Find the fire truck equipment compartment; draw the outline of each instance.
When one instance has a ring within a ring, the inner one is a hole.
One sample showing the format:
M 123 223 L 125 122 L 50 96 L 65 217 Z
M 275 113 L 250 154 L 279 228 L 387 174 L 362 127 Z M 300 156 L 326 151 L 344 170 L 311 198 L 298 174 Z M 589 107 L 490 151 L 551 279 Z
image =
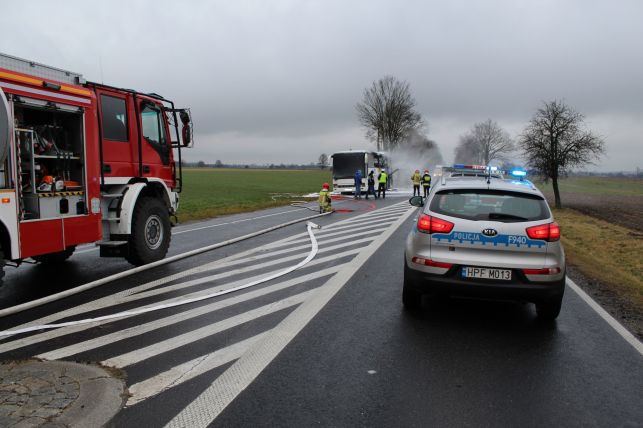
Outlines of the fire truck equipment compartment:
M 22 98 L 20 104 L 14 104 L 14 114 L 16 121 L 15 137 L 20 149 L 17 155 L 20 160 L 20 173 L 19 182 L 24 202 L 24 219 L 44 219 L 70 215 L 77 215 L 76 210 L 69 210 L 69 203 L 76 204 L 84 199 L 85 181 L 83 139 L 83 111 L 77 108 L 66 108 L 59 106 L 43 105 L 35 100 Z

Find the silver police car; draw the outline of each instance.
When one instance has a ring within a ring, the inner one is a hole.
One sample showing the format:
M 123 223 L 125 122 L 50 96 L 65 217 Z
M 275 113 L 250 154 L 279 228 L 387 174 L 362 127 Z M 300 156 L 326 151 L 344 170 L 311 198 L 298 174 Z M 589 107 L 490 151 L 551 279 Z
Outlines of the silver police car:
M 491 175 L 484 177 L 442 177 L 440 182 L 434 185 L 426 201 L 420 196 L 409 199 L 411 204 L 423 208 L 418 214 L 417 221 L 407 238 L 405 252 L 403 303 L 408 310 L 420 308 L 423 295 L 440 295 L 515 300 L 535 303 L 538 319 L 553 320 L 559 315 L 565 286 L 565 256 L 560 240 L 560 230 L 541 192 L 528 180 L 498 178 Z

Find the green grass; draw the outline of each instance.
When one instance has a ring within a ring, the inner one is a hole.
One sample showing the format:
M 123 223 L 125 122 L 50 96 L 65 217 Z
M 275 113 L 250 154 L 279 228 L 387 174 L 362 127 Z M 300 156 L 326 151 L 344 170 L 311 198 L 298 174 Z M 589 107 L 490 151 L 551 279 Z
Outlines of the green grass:
M 194 168 L 183 170 L 183 190 L 181 194 L 178 216 L 181 222 L 261 209 L 289 204 L 293 200 L 302 200 L 301 195 L 319 191 L 323 182 L 331 182 L 331 175 L 329 170 L 313 170 L 225 169 Z
M 577 211 L 563 208 L 554 210 L 554 217 L 561 227 L 562 241 L 568 260 L 584 272 L 608 285 L 616 292 L 627 297 L 643 311 L 643 257 L 643 241 L 640 234 L 626 228 L 592 217 L 582 214 Z
M 612 177 L 567 177 L 559 180 L 559 188 L 561 192 L 585 193 L 594 194 L 607 194 L 629 196 L 643 196 L 643 179 Z M 548 191 L 552 190 L 551 180 L 547 185 L 541 181 L 533 181 L 541 190 Z

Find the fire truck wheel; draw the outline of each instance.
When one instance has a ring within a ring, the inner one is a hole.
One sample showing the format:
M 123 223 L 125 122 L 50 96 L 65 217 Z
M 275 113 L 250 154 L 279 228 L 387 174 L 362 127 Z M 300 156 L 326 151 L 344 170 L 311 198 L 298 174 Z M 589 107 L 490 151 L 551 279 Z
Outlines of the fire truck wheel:
M 153 262 L 164 258 L 168 250 L 171 238 L 169 214 L 167 208 L 163 202 L 155 198 L 144 197 L 137 202 L 133 215 L 132 224 L 132 232 L 130 237 L 128 261 L 137 266 Z
M 69 258 L 74 253 L 76 246 L 70 246 L 64 250 L 59 252 L 35 256 L 31 257 L 36 261 L 43 264 L 53 264 L 63 262 Z

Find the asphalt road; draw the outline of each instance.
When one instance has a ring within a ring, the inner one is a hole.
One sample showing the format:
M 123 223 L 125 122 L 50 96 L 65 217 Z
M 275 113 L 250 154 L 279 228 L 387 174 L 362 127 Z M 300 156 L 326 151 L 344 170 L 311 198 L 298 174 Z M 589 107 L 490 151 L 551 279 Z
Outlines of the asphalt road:
M 254 287 L 199 302 L 130 317 L 16 335 L 0 341 L 0 359 L 36 357 L 74 361 L 96 361 L 125 369 L 131 397 L 111 425 L 116 426 L 476 426 L 639 426 L 643 424 L 643 356 L 568 287 L 560 317 L 554 325 L 537 323 L 532 305 L 461 300 L 440 302 L 412 315 L 401 309 L 402 256 L 404 240 L 415 215 L 403 198 L 388 198 L 375 204 L 344 202 L 346 208 L 356 210 L 318 219 L 323 228 L 314 232 L 319 242 L 319 253 L 303 268 Z M 309 255 L 311 245 L 303 223 L 153 270 L 27 312 L 0 319 L 0 331 L 59 321 L 80 320 L 225 290 L 291 267 Z M 173 235 L 172 253 L 181 252 L 313 213 L 285 208 L 184 226 L 185 233 Z M 94 252 L 75 254 L 69 263 L 48 276 L 28 267 L 25 276 L 38 276 L 61 284 L 63 272 L 78 284 L 129 267 L 118 260 L 98 259 Z M 14 286 L 0 295 L 3 306 L 52 292 L 51 288 L 30 293 Z M 24 287 L 33 283 L 18 275 Z

